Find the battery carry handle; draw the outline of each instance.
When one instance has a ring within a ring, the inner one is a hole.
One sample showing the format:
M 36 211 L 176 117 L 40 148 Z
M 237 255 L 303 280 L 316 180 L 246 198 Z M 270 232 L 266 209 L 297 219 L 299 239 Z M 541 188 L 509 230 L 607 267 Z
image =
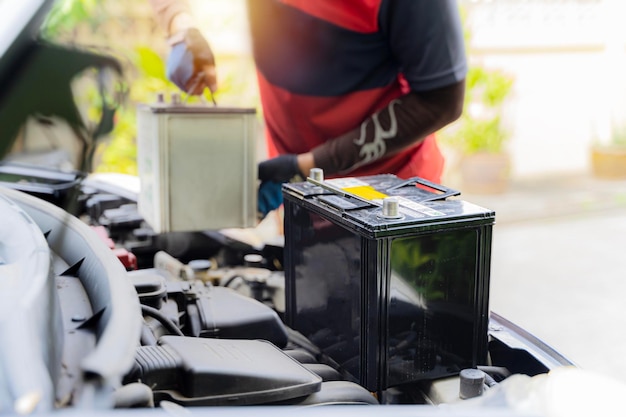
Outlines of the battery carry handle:
M 392 191 L 407 186 L 412 186 L 421 185 L 441 192 L 441 194 L 433 193 L 432 196 L 421 199 L 422 202 L 431 201 L 444 200 L 449 197 L 461 195 L 461 192 L 427 180 L 420 177 L 412 177 L 403 182 L 392 187 L 386 191 Z

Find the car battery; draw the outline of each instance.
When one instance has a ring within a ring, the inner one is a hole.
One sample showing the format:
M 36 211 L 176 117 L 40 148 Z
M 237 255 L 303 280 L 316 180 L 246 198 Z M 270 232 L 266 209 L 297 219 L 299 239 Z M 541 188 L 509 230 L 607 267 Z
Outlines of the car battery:
M 390 387 L 457 374 L 463 369 L 487 363 L 489 277 L 492 234 L 495 212 L 456 198 L 458 192 L 418 178 L 403 180 L 393 175 L 377 175 L 365 177 L 324 180 L 309 178 L 307 182 L 291 183 L 283 185 L 285 228 L 286 323 L 301 333 L 320 349 L 324 357 L 350 378 L 372 391 L 381 392 Z
M 138 168 L 141 185 L 138 201 L 138 212 L 157 233 L 169 232 L 213 230 L 234 227 L 251 227 L 257 224 L 256 191 L 257 187 L 256 158 L 257 142 L 256 138 L 257 126 L 255 110 L 246 108 L 225 108 L 208 105 L 185 105 L 179 101 L 171 103 L 159 103 L 152 105 L 140 105 L 137 109 Z

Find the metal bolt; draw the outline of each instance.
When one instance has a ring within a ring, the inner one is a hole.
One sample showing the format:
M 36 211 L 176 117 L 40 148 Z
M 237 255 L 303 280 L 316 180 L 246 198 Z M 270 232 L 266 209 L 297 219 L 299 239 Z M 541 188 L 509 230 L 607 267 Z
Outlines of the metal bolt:
M 191 260 L 188 264 L 189 268 L 190 266 L 194 272 L 203 272 L 208 270 L 212 267 L 212 263 L 210 260 L 202 259 L 197 259 L 195 260 Z
M 322 169 L 318 168 L 313 168 L 310 170 L 309 177 L 311 178 L 315 180 L 315 181 L 322 182 L 324 179 L 324 173 Z
M 258 267 L 263 265 L 263 256 L 259 254 L 246 254 L 244 257 L 244 265 L 251 267 Z
M 386 218 L 399 218 L 399 213 L 398 209 L 399 205 L 398 199 L 395 197 L 388 197 L 383 199 L 382 216 Z
M 483 394 L 485 380 L 485 376 L 484 372 L 478 369 L 463 369 L 460 373 L 460 388 L 459 397 L 462 399 L 466 399 L 473 398 L 479 396 Z

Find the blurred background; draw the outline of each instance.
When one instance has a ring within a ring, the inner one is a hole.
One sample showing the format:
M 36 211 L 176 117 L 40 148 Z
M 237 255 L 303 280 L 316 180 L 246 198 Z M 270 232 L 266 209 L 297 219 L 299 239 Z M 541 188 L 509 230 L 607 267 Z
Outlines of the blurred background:
M 460 0 L 470 63 L 465 111 L 461 119 L 438 134 L 447 159 L 444 184 L 462 191 L 462 198 L 497 211 L 494 235 L 491 287 L 491 309 L 525 328 L 582 366 L 626 381 L 626 334 L 626 146 L 626 24 L 626 3 L 622 0 Z M 45 38 L 108 52 L 119 57 L 126 67 L 127 102 L 118 114 L 116 127 L 96 153 L 95 171 L 136 174 L 135 104 L 155 101 L 157 93 L 171 94 L 179 90 L 165 79 L 164 63 L 168 50 L 164 32 L 157 26 L 147 2 L 114 0 L 60 0 L 47 22 Z M 216 53 L 219 88 L 216 101 L 223 106 L 258 107 L 260 139 L 262 126 L 254 67 L 250 54 L 244 0 L 191 0 L 203 31 Z M 259 158 L 264 158 L 264 148 L 259 140 Z M 47 142 L 29 146 L 52 146 Z M 29 134 L 38 135 L 34 127 Z

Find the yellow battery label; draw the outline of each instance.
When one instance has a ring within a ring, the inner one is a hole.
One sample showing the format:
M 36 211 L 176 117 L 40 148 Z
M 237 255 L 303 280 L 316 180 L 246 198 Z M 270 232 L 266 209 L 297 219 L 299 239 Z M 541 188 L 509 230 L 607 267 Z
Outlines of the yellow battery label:
M 342 188 L 342 190 L 350 194 L 360 197 L 369 201 L 383 199 L 387 197 L 387 195 L 378 191 L 370 186 L 357 186 L 355 187 Z
M 326 182 L 335 187 L 340 189 L 345 192 L 369 201 L 384 199 L 387 195 L 378 191 L 366 182 L 353 177 L 346 177 L 344 178 L 340 178 L 327 180 Z
M 366 182 L 354 177 L 346 177 L 326 180 L 327 183 L 349 194 L 368 201 L 382 200 L 389 196 L 377 190 Z M 444 213 L 436 210 L 403 197 L 397 196 L 400 207 L 428 216 L 443 216 Z

